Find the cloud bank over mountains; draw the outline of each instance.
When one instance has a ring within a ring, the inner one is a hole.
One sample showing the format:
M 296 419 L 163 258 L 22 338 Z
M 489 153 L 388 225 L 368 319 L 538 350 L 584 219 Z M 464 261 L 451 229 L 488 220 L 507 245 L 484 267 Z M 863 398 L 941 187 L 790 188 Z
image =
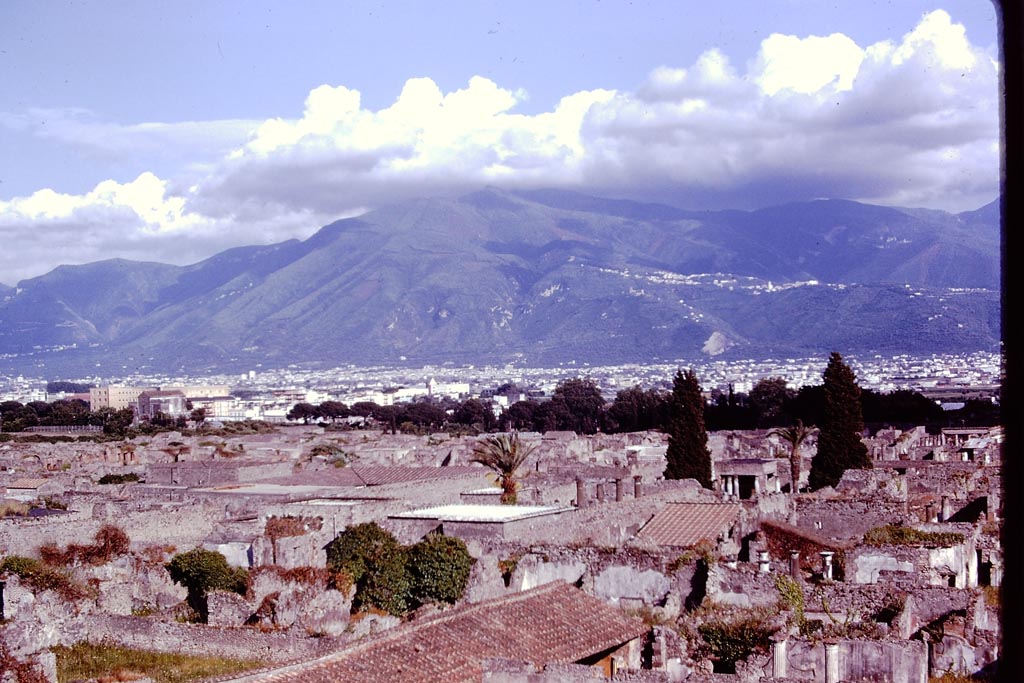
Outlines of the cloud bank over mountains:
M 670 203 L 691 208 L 752 208 L 822 197 L 961 211 L 977 208 L 997 196 L 999 176 L 999 73 L 995 56 L 974 46 L 945 11 L 935 10 L 901 38 L 861 47 L 843 34 L 802 37 L 774 34 L 763 40 L 758 54 L 746 64 L 735 64 L 719 49 L 708 50 L 688 67 L 659 65 L 632 91 L 598 89 L 567 94 L 549 111 L 531 115 L 516 113 L 529 94 L 475 75 L 463 88 L 445 93 L 427 76 L 409 78 L 392 105 L 374 111 L 363 106 L 359 92 L 342 85 L 322 85 L 310 91 L 299 118 L 126 124 L 99 121 L 87 112 L 50 112 L 45 130 L 30 117 L 2 116 L 0 124 L 105 153 L 154 163 L 132 180 L 104 180 L 85 194 L 63 194 L 48 188 L 0 203 L 0 281 L 11 284 L 64 263 L 84 263 L 113 256 L 185 264 L 231 246 L 305 237 L 322 224 L 390 202 L 420 196 L 466 192 L 487 185 L 510 189 L 551 187 Z

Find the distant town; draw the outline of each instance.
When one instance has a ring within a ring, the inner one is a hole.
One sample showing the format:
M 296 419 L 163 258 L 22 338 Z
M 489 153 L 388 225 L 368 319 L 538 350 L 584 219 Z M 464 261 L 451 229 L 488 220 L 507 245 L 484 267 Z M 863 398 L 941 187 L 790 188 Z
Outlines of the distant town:
M 298 402 L 317 404 L 330 400 L 346 403 L 370 402 L 384 406 L 428 397 L 456 399 L 488 398 L 498 410 L 509 407 L 508 397 L 494 393 L 497 388 L 511 384 L 533 399 L 550 397 L 560 380 L 580 376 L 593 380 L 606 400 L 612 400 L 618 391 L 634 387 L 667 389 L 677 368 L 693 368 L 707 397 L 731 391 L 748 393 L 759 380 L 779 376 L 792 388 L 820 384 L 826 357 L 772 360 L 679 362 L 674 364 L 594 366 L 570 363 L 548 368 L 532 368 L 513 365 L 456 367 L 448 365 L 411 368 L 345 366 L 324 370 L 310 370 L 297 366 L 271 369 L 255 368 L 243 374 L 198 376 L 138 375 L 55 378 L 0 375 L 0 401 L 53 401 L 74 395 L 67 392 L 47 392 L 47 381 L 62 379 L 95 388 L 91 400 L 99 407 L 125 408 L 145 390 L 187 389 L 182 395 L 206 411 L 207 419 L 225 421 L 249 420 L 284 421 L 289 410 Z M 968 398 L 991 400 L 998 396 L 1001 362 L 998 354 L 980 352 L 968 354 L 847 358 L 863 388 L 885 393 L 903 389 L 917 392 L 951 408 L 958 407 Z M 103 395 L 99 387 L 118 386 L 123 389 Z

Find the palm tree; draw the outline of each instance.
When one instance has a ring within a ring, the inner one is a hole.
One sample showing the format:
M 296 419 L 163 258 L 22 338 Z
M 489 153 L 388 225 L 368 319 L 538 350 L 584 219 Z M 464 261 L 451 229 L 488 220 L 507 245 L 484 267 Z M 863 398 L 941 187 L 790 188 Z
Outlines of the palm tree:
M 517 431 L 510 434 L 501 434 L 489 437 L 474 446 L 471 461 L 482 464 L 495 472 L 498 476 L 498 483 L 502 490 L 501 503 L 506 504 L 516 504 L 517 490 L 516 472 L 525 460 L 536 450 L 537 446 L 525 447 L 521 444 Z
M 800 448 L 815 431 L 815 427 L 806 427 L 799 418 L 796 424 L 788 427 L 778 427 L 770 430 L 769 436 L 776 436 L 790 445 L 790 461 L 792 482 L 791 487 L 791 493 L 798 493 L 801 470 L 801 463 Z

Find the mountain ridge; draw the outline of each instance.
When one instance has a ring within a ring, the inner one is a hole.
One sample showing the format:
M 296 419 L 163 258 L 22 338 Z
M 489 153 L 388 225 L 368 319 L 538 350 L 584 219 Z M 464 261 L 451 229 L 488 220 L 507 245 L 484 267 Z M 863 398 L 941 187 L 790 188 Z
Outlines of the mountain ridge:
M 364 363 L 424 359 L 472 362 L 518 358 L 547 362 L 580 358 L 590 361 L 830 350 L 990 349 L 999 339 L 999 235 L 997 202 L 963 214 L 932 213 L 835 200 L 795 203 L 751 211 L 695 211 L 553 190 L 510 192 L 488 188 L 454 199 L 415 199 L 325 225 L 307 239 L 231 248 L 188 266 L 112 260 L 59 268 L 0 291 L 0 353 L 26 362 L 41 349 L 63 349 L 48 354 L 46 364 L 122 358 L 163 367 L 274 364 L 311 361 Z

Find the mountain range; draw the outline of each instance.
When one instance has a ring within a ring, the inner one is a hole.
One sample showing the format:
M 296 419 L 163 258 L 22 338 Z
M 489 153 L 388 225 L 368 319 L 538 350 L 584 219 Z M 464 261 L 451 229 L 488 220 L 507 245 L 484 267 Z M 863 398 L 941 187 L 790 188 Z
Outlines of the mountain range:
M 835 350 L 845 354 L 922 354 L 998 350 L 1000 335 L 1000 234 L 998 201 L 966 213 L 884 207 L 837 199 L 788 204 L 751 211 L 700 211 L 551 190 L 514 192 L 486 189 L 460 197 L 407 201 L 326 225 L 307 239 L 230 249 L 188 267 L 115 259 L 57 269 L 12 287 L 0 286 L 0 370 L 44 365 L 48 373 L 83 373 L 91 369 L 227 371 L 293 364 L 473 364 L 515 361 L 540 366 L 573 360 L 593 364 L 719 358 L 807 357 Z

